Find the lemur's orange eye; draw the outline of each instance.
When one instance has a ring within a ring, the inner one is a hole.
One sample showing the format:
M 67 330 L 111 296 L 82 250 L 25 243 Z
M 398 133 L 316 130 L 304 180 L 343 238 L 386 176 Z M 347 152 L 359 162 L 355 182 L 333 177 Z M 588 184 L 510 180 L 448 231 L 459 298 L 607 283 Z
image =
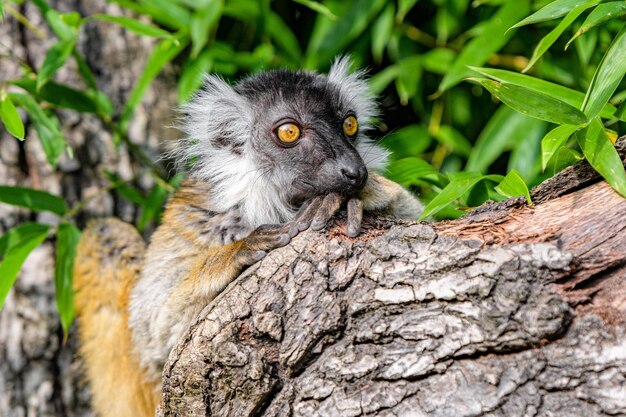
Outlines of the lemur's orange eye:
M 357 132 L 358 128 L 358 125 L 356 117 L 352 115 L 350 115 L 344 119 L 343 126 L 343 130 L 346 135 L 346 136 L 350 137 L 354 136 Z
M 294 123 L 284 123 L 277 128 L 275 132 L 280 141 L 285 143 L 290 144 L 296 141 L 300 138 L 301 132 L 299 126 Z

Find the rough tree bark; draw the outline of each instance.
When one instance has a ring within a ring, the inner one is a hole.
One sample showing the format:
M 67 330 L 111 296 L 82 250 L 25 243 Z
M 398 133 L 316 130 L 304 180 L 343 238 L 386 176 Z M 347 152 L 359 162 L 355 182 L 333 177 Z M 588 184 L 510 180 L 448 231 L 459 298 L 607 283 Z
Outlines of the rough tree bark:
M 339 221 L 325 234 L 307 232 L 245 272 L 207 307 L 171 355 L 164 372 L 160 416 L 507 416 L 545 416 L 582 417 L 626 415 L 626 200 L 616 193 L 584 163 L 542 184 L 533 191 L 534 207 L 520 198 L 481 207 L 456 221 L 428 225 L 372 218 L 367 230 L 355 240 L 343 235 Z M 626 138 L 617 145 L 625 156 Z
M 76 340 L 72 331 L 65 346 L 54 299 L 54 242 L 46 242 L 32 253 L 0 313 L 0 417 L 42 416 L 67 417 L 90 416 L 89 393 L 82 378 L 80 361 L 74 356 Z M 138 177 L 137 187 L 146 189 L 152 185 L 150 178 L 125 145 L 115 148 L 110 132 L 96 116 L 61 110 L 56 112 L 61 122 L 64 135 L 74 150 L 74 159 L 63 156 L 56 172 L 48 164 L 35 132 L 26 118 L 28 136 L 24 142 L 17 141 L 0 127 L 0 184 L 25 186 L 44 190 L 64 197 L 71 206 L 81 199 L 98 194 L 86 207 L 79 220 L 82 225 L 85 218 L 114 215 L 130 222 L 138 215 L 136 208 L 113 193 L 100 193 L 108 183 L 103 174 L 104 169 L 117 173 L 126 181 Z M 79 49 L 94 72 L 98 87 L 112 99 L 116 109 L 121 110 L 136 81 L 142 72 L 154 41 L 128 32 L 118 26 L 101 22 L 91 21 L 85 25 L 79 36 Z M 34 68 L 40 68 L 47 48 L 55 41 L 33 1 L 21 5 L 12 5 L 45 33 L 46 39 L 39 38 L 8 15 L 0 26 L 0 82 L 21 77 L 20 60 Z M 164 128 L 171 124 L 172 109 L 176 106 L 175 83 L 172 68 L 167 68 L 151 87 L 131 124 L 129 135 L 132 142 L 149 155 L 159 155 L 157 143 L 172 136 L 174 130 Z M 60 12 L 77 11 L 84 16 L 96 13 L 123 14 L 119 6 L 100 0 L 55 0 L 47 2 Z M 24 210 L 0 203 L 0 234 L 17 224 L 29 220 L 52 224 L 58 222 L 58 217 L 46 212 L 34 215 Z M 80 88 L 84 86 L 72 59 L 55 76 L 55 80 Z

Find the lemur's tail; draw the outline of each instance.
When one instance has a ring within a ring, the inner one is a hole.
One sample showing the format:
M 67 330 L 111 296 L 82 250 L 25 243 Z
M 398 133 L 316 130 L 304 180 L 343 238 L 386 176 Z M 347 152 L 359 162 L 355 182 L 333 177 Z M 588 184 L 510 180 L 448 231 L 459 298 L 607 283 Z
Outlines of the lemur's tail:
M 155 382 L 148 381 L 132 348 L 130 331 L 128 325 L 128 305 L 131 290 L 138 278 L 145 253 L 145 242 L 132 226 L 116 219 L 104 219 L 92 222 L 84 232 L 78 247 L 74 271 L 75 304 L 79 326 L 80 352 L 85 364 L 86 374 L 91 387 L 93 407 L 100 417 L 143 417 L 154 416 L 159 397 Z

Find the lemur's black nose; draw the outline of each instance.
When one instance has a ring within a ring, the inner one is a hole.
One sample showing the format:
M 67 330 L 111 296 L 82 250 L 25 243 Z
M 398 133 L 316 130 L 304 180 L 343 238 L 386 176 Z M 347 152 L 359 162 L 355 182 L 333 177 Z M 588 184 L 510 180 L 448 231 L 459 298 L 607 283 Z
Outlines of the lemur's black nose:
M 368 173 L 366 167 L 362 165 L 358 166 L 346 166 L 341 169 L 341 173 L 343 177 L 345 182 L 355 189 L 360 189 L 364 186 L 368 176 Z

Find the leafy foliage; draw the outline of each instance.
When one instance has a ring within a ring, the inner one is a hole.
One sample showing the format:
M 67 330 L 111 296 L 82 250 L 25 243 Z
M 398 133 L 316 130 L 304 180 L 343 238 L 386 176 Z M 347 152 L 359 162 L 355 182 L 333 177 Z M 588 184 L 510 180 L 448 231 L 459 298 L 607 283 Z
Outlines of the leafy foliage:
M 53 169 L 64 151 L 72 156 L 56 114 L 59 109 L 94 114 L 108 126 L 117 144 L 125 141 L 133 152 L 127 131 L 135 111 L 157 75 L 168 64 L 180 67 L 177 90 L 180 103 L 187 101 L 201 85 L 204 72 L 213 72 L 229 79 L 273 67 L 301 68 L 326 71 L 335 55 L 351 54 L 357 66 L 370 69 L 372 90 L 380 95 L 384 113 L 378 125 L 381 144 L 393 152 L 386 175 L 420 195 L 427 205 L 424 217 L 451 218 L 488 199 L 499 200 L 512 196 L 524 196 L 530 202 L 528 187 L 585 157 L 615 190 L 626 197 L 626 174 L 614 146 L 614 139 L 624 132 L 626 117 L 626 29 L 625 25 L 626 7 L 622 1 L 580 0 L 393 0 L 274 0 L 110 0 L 126 10 L 123 16 L 98 15 L 88 16 L 56 11 L 44 0 L 20 0 L 34 3 L 54 36 L 40 68 L 25 68 L 22 77 L 0 84 L 0 119 L 7 132 L 19 140 L 33 140 L 31 129 L 25 130 L 23 117 L 27 117 Z M 56 278 L 58 307 L 64 329 L 72 321 L 71 274 L 79 232 L 74 223 L 84 201 L 69 209 L 63 198 L 35 190 L 1 186 L 0 201 L 34 210 L 49 210 L 62 218 L 56 228 L 27 222 L 0 236 L 0 307 L 27 254 L 49 236 L 56 236 L 57 258 Z M 118 25 L 131 32 L 154 39 L 154 48 L 122 109 L 113 107 L 78 50 L 81 27 L 95 20 Z M 158 221 L 163 203 L 182 177 L 168 178 L 155 170 L 155 186 L 144 192 L 109 172 L 110 190 L 141 208 L 136 225 L 141 230 Z M 55 73 L 74 59 L 85 84 L 82 89 L 55 82 Z M 28 30 L 38 30 L 15 9 L 18 0 L 0 0 L 0 19 L 15 19 Z M 152 162 L 135 152 L 136 161 L 149 167 Z

